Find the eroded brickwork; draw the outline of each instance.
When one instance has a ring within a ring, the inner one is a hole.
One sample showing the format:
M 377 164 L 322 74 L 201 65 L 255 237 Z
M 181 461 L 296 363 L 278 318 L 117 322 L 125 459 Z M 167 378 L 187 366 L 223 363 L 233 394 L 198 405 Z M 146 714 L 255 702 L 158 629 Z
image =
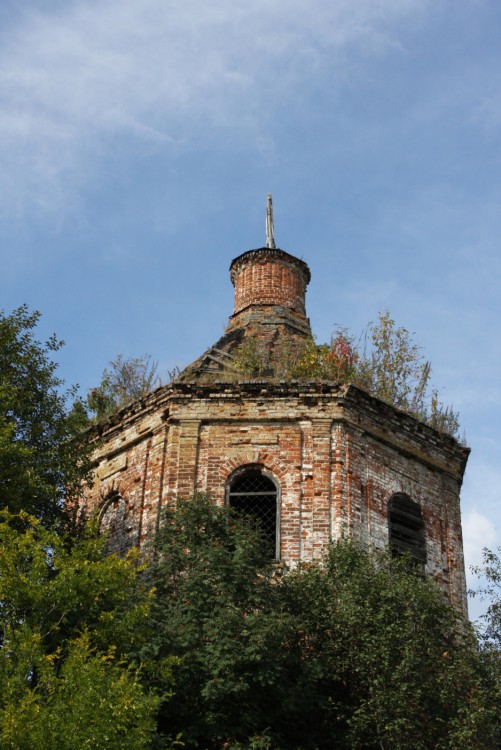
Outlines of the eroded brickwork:
M 404 492 L 421 506 L 425 529 L 428 573 L 447 589 L 453 601 L 461 608 L 466 606 L 459 503 L 459 494 L 467 451 L 452 440 L 350 385 L 251 383 L 234 384 L 179 384 L 159 389 L 144 402 L 131 407 L 102 428 L 101 447 L 96 450 L 96 481 L 87 499 L 89 509 L 109 509 L 108 498 L 123 498 L 115 525 L 129 536 L 119 544 L 143 544 L 158 525 L 162 508 L 199 491 L 208 493 L 221 505 L 233 474 L 244 466 L 259 466 L 275 479 L 279 487 L 280 559 L 290 563 L 320 559 L 331 539 L 354 536 L 370 548 L 384 548 L 388 543 L 388 503 L 393 493 Z
M 198 359 L 182 372 L 179 379 L 183 381 L 226 379 L 235 376 L 234 363 L 235 357 L 247 343 L 252 342 L 259 351 L 261 358 L 267 362 L 267 374 L 272 377 L 279 377 L 280 363 L 287 355 L 301 347 L 307 341 L 312 340 L 312 333 L 305 309 L 305 292 L 310 279 L 310 272 L 306 263 L 277 248 L 262 248 L 241 254 L 230 265 L 230 276 L 235 288 L 234 311 L 223 336 Z
M 310 279 L 310 273 L 306 263 L 278 249 L 263 248 L 246 252 L 233 261 L 230 268 L 230 276 L 235 289 L 234 315 L 250 305 L 278 305 L 305 315 L 305 297 L 306 287 Z
M 372 549 L 386 548 L 389 541 L 388 505 L 394 493 L 403 493 L 419 506 L 424 525 L 426 572 L 435 578 L 458 608 L 466 610 L 466 599 L 459 496 L 468 451 L 457 442 L 348 384 L 261 381 L 233 382 L 199 379 L 200 373 L 224 374 L 225 359 L 250 331 L 257 336 L 311 336 L 304 310 L 304 295 L 309 276 L 306 264 L 279 250 L 257 250 L 242 255 L 231 264 L 236 293 L 235 310 L 224 338 L 170 385 L 165 386 L 120 412 L 98 428 L 95 456 L 95 482 L 84 500 L 88 511 L 100 514 L 102 528 L 111 532 L 110 549 L 123 553 L 133 544 L 143 546 L 160 523 L 162 509 L 198 491 L 209 493 L 217 504 L 227 503 L 231 479 L 248 466 L 263 471 L 278 487 L 278 558 L 290 564 L 321 559 L 330 540 L 350 535 Z

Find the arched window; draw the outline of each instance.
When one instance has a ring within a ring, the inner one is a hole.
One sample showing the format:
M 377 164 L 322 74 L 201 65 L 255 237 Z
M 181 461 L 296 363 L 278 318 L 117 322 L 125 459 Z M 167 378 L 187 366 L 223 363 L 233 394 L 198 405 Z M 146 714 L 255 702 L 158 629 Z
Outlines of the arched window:
M 238 473 L 232 480 L 228 489 L 228 504 L 238 512 L 253 517 L 258 523 L 263 535 L 265 543 L 271 558 L 279 559 L 279 528 L 278 513 L 279 509 L 278 494 L 278 485 L 258 468 L 250 468 Z
M 107 535 L 106 551 L 111 554 L 111 552 L 123 557 L 135 544 L 132 520 L 127 501 L 121 496 L 119 492 L 114 492 L 105 500 L 99 516 L 99 526 L 100 532 Z
M 389 541 L 391 551 L 394 556 L 409 553 L 418 565 L 424 566 L 426 562 L 426 549 L 423 520 L 419 504 L 411 500 L 409 496 L 403 493 L 397 493 L 391 497 L 388 507 Z

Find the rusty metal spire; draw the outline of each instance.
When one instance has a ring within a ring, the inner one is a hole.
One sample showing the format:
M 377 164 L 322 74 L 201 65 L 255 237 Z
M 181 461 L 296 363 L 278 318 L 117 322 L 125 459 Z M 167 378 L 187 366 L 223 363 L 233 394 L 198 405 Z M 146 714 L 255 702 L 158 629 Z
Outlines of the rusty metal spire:
M 268 192 L 267 198 L 266 221 L 266 248 L 275 248 L 274 231 L 273 209 L 272 198 L 272 194 Z

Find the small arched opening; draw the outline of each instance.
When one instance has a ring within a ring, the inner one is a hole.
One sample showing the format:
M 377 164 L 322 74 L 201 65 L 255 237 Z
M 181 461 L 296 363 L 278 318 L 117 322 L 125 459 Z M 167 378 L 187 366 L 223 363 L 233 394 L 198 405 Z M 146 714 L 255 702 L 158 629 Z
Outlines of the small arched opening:
M 271 558 L 279 560 L 280 552 L 279 523 L 279 484 L 259 467 L 249 466 L 236 472 L 231 479 L 227 488 L 227 503 L 238 513 L 250 517 L 255 520 L 262 533 L 266 548 Z
M 127 501 L 118 491 L 113 491 L 105 500 L 99 514 L 99 527 L 100 533 L 105 534 L 107 538 L 105 550 L 110 554 L 116 554 L 123 557 L 134 545 L 133 525 L 130 510 Z
M 397 556 L 408 553 L 416 565 L 424 568 L 426 561 L 426 546 L 423 520 L 420 505 L 412 500 L 406 493 L 396 493 L 390 499 L 388 506 L 389 544 L 392 555 Z

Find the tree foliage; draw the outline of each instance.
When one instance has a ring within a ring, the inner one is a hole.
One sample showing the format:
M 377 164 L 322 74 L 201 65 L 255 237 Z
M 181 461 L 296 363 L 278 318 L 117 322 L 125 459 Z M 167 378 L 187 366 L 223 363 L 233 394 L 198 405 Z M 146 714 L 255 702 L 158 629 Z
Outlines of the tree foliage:
M 320 380 L 344 383 L 351 383 L 440 430 L 455 437 L 459 432 L 459 420 L 456 412 L 441 402 L 437 390 L 430 387 L 431 365 L 424 358 L 420 347 L 414 343 L 411 333 L 403 327 L 398 327 L 388 311 L 383 311 L 376 322 L 371 322 L 363 335 L 356 337 L 347 329 L 338 327 L 329 344 L 316 344 L 314 340 L 298 341 L 294 346 L 288 341 L 278 345 L 273 352 L 255 339 L 246 340 L 234 359 L 233 366 L 248 377 L 260 377 L 272 371 L 277 379 Z
M 493 645 L 501 653 L 501 547 L 496 551 L 483 548 L 483 564 L 472 569 L 473 573 L 482 578 L 482 582 L 472 594 L 489 603 L 486 613 L 482 617 L 483 624 L 482 637 L 484 641 Z
M 3 512 L 0 521 L 0 749 L 62 746 L 63 750 L 173 747 L 269 750 L 382 750 L 495 750 L 499 687 L 492 663 L 481 656 L 471 630 L 446 603 L 431 581 L 416 574 L 406 561 L 370 554 L 345 541 L 332 546 L 324 564 L 309 564 L 290 571 L 271 565 L 259 529 L 201 496 L 168 513 L 154 543 L 148 564 L 138 565 L 137 558 L 102 554 L 105 542 L 90 531 L 72 544 L 34 519 Z
M 279 719 L 294 677 L 282 644 L 292 630 L 288 624 L 288 614 L 279 610 L 277 587 L 272 584 L 274 571 L 263 549 L 259 532 L 224 508 L 215 507 L 207 498 L 199 497 L 179 505 L 177 511 L 168 513 L 155 540 L 155 559 L 148 571 L 149 581 L 157 590 L 152 612 L 152 634 L 144 648 L 149 659 L 163 659 L 169 655 L 177 657 L 178 663 L 174 670 L 174 695 L 160 714 L 159 731 L 174 735 L 180 732 L 188 747 L 223 747 L 225 742 L 244 740 Z
M 24 514 L 15 517 L 4 510 L 0 518 L 0 748 L 30 748 L 76 750 L 87 746 L 104 750 L 118 750 L 124 747 L 150 748 L 154 730 L 157 698 L 144 689 L 137 669 L 127 662 L 128 655 L 141 639 L 150 599 L 139 584 L 137 564 L 132 560 L 103 555 L 103 540 L 90 533 L 70 546 L 60 535 L 46 529 L 35 519 Z
M 122 559 L 103 553 L 105 543 L 90 527 L 77 538 L 63 535 L 61 524 L 63 498 L 74 499 L 87 466 L 87 455 L 78 437 L 85 409 L 67 407 L 74 390 L 63 394 L 52 356 L 62 344 L 53 337 L 43 345 L 33 335 L 39 316 L 23 307 L 8 316 L 0 316 L 0 516 L 0 750 L 60 747 L 64 750 L 173 747 L 244 750 L 382 750 L 494 750 L 499 739 L 499 596 L 493 600 L 482 649 L 428 579 L 421 578 L 404 562 L 369 554 L 346 542 L 334 545 L 322 565 L 304 565 L 291 572 L 270 564 L 259 529 L 201 496 L 167 513 L 144 566 L 132 555 Z M 339 330 L 330 345 L 318 346 L 311 341 L 299 350 L 283 349 L 281 362 L 291 376 L 354 382 L 400 407 L 444 428 L 452 424 L 440 405 L 426 400 L 430 370 L 407 333 L 386 316 L 372 330 L 370 348 Z M 156 368 L 147 357 L 128 369 L 120 356 L 103 384 L 103 413 L 144 394 L 156 383 Z M 500 557 L 491 553 L 485 558 L 486 593 L 500 592 Z M 249 348 L 258 369 L 261 362 Z
M 293 571 L 278 570 L 265 558 L 259 532 L 238 520 L 230 509 L 214 507 L 206 498 L 198 498 L 169 513 L 155 543 L 155 561 L 149 569 L 149 582 L 158 589 L 152 611 L 151 633 L 142 653 L 152 660 L 176 655 L 174 698 L 165 705 L 159 716 L 159 731 L 171 734 L 181 732 L 187 748 L 250 747 L 255 744 L 284 750 L 317 749 L 455 750 L 459 747 L 489 750 L 495 748 L 494 709 L 473 633 L 444 601 L 432 582 L 419 576 L 404 560 L 396 561 L 384 555 L 372 556 L 346 541 L 333 546 L 323 565 L 310 564 Z
M 30 313 L 25 305 L 7 315 L 0 313 L 0 508 L 9 508 L 13 513 L 24 509 L 50 524 L 64 515 L 63 500 L 67 499 L 67 509 L 78 493 L 81 482 L 89 470 L 88 450 L 82 437 L 83 411 L 78 404 L 72 409 L 68 403 L 75 397 L 75 388 L 62 392 L 63 381 L 56 375 L 57 364 L 51 358 L 63 344 L 53 336 L 44 344 L 35 339 L 34 332 L 40 316 L 38 312 Z
M 319 738 L 318 746 L 327 748 L 333 729 L 337 748 L 374 748 L 419 750 L 445 748 L 495 748 L 495 714 L 473 632 L 445 602 L 431 580 L 419 576 L 406 560 L 394 560 L 385 555 L 374 557 L 351 544 L 341 543 L 331 547 L 325 566 L 298 571 L 285 578 L 284 585 L 290 608 L 295 612 L 302 635 L 306 692 L 313 695 L 305 731 L 305 747 L 310 731 Z
M 135 400 L 145 396 L 161 383 L 158 373 L 158 363 L 152 361 L 151 355 L 125 358 L 120 353 L 103 372 L 100 385 L 90 391 L 87 397 L 87 402 L 90 409 L 94 414 L 96 419 L 100 420 L 110 415 Z
M 473 572 L 482 579 L 476 590 L 469 593 L 489 603 L 485 614 L 481 616 L 481 624 L 479 628 L 479 635 L 481 646 L 481 653 L 491 684 L 490 692 L 497 709 L 497 715 L 501 717 L 501 547 L 496 550 L 490 550 L 486 548 L 483 551 L 483 564 L 473 568 Z M 499 732 L 499 741 L 501 746 L 501 726 Z

